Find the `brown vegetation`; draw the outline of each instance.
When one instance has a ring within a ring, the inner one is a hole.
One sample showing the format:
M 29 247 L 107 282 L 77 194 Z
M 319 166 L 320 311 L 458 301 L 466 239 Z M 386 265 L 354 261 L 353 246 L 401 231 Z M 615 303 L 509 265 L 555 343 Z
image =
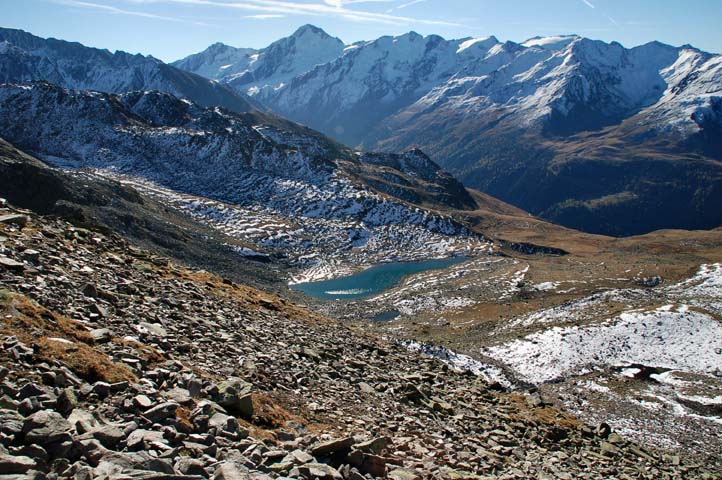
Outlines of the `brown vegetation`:
M 51 363 L 57 361 L 64 364 L 77 375 L 90 382 L 101 381 L 113 383 L 125 380 L 132 381 L 136 378 L 126 366 L 115 363 L 105 354 L 92 347 L 93 341 L 87 330 L 79 323 L 41 307 L 26 297 L 4 290 L 0 292 L 0 314 L 2 318 L 0 325 L 0 336 L 15 336 L 25 343 L 32 346 L 40 359 Z

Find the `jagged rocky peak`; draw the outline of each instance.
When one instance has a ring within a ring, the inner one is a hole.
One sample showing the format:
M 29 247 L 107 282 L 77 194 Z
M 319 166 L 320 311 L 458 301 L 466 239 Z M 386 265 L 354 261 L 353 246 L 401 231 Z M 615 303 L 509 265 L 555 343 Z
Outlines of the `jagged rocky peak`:
M 174 96 L 155 91 L 136 91 L 123 94 L 119 97 L 120 102 L 131 112 L 152 125 L 179 126 L 186 124 L 192 119 L 193 114 L 193 110 L 197 110 L 192 103 L 188 102 L 180 101 Z
M 311 36 L 316 36 L 321 38 L 334 39 L 340 41 L 340 40 L 336 38 L 331 36 L 326 32 L 322 29 L 318 27 L 311 24 L 305 24 L 297 29 L 291 36 L 293 38 L 299 38 Z
M 361 155 L 361 161 L 371 164 L 390 166 L 404 173 L 408 173 L 419 176 L 425 179 L 429 179 L 438 174 L 441 168 L 435 163 L 421 150 L 417 148 L 413 148 L 400 154 L 388 153 L 380 153 L 366 152 Z
M 230 51 L 237 50 L 237 48 L 223 43 L 221 42 L 216 42 L 208 47 L 206 51 L 210 52 L 219 53 Z
M 33 49 L 42 48 L 45 44 L 45 42 L 62 42 L 72 46 L 73 42 L 66 42 L 58 40 L 52 38 L 45 40 L 21 29 L 0 28 L 0 41 L 9 45 L 13 45 L 18 48 L 29 49 Z
M 261 75 L 276 76 L 280 74 L 287 74 L 299 75 L 319 64 L 325 63 L 339 56 L 343 52 L 345 45 L 340 39 L 330 36 L 323 30 L 312 25 L 304 25 L 295 31 L 291 36 L 278 40 L 261 51 L 257 60 L 261 65 L 256 69 Z
M 192 72 L 210 79 L 221 79 L 227 76 L 233 75 L 244 72 L 248 67 L 253 55 L 258 53 L 258 49 L 248 48 L 239 48 L 227 45 L 220 42 L 213 44 L 203 51 L 189 56 L 172 63 L 175 67 Z
M 429 44 L 432 48 L 448 42 L 442 37 L 435 35 L 423 36 L 414 31 L 412 31 L 396 36 L 383 36 L 361 45 L 366 46 L 379 50 L 383 50 L 391 52 L 411 53 L 411 49 L 423 49 Z

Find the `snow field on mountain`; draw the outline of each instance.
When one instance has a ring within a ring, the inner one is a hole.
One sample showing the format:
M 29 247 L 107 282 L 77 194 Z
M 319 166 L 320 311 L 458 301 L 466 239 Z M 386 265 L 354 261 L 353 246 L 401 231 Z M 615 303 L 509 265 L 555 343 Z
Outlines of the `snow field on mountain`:
M 666 306 L 655 310 L 640 312 L 627 312 L 610 322 L 598 326 L 576 327 L 555 327 L 503 345 L 481 350 L 484 354 L 508 364 L 526 380 L 536 384 L 558 379 L 600 365 L 612 366 L 630 364 L 638 364 L 703 373 L 713 373 L 722 367 L 722 356 L 718 353 L 722 340 L 722 325 L 709 315 L 689 310 L 686 305 L 676 307 Z

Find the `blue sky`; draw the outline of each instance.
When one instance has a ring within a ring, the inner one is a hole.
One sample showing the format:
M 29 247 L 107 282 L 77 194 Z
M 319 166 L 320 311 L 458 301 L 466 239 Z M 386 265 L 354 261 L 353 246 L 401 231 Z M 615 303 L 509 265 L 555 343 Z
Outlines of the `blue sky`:
M 534 36 L 576 33 L 587 37 L 609 41 L 615 40 L 629 47 L 655 40 L 675 45 L 690 44 L 707 51 L 722 53 L 722 0 L 369 0 L 0 0 L 0 26 L 23 29 L 40 36 L 78 41 L 89 46 L 153 55 L 165 61 L 171 61 L 201 50 L 218 41 L 241 47 L 262 47 L 279 38 L 290 34 L 300 25 L 312 23 L 347 42 L 373 39 L 383 35 L 396 35 L 413 30 L 424 35 L 434 33 L 449 38 L 476 37 L 495 35 L 501 40 L 521 41 Z

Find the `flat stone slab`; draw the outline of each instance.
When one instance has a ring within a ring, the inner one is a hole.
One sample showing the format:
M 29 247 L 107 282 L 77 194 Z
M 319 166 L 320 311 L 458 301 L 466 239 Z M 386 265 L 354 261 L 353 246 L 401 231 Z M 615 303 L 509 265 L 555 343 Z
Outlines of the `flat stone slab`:
M 0 256 L 0 267 L 10 270 L 24 270 L 24 264 L 4 256 Z
M 7 214 L 5 215 L 0 215 L 0 224 L 12 224 L 17 225 L 21 227 L 26 225 L 28 221 L 28 217 L 26 215 L 18 214 Z

